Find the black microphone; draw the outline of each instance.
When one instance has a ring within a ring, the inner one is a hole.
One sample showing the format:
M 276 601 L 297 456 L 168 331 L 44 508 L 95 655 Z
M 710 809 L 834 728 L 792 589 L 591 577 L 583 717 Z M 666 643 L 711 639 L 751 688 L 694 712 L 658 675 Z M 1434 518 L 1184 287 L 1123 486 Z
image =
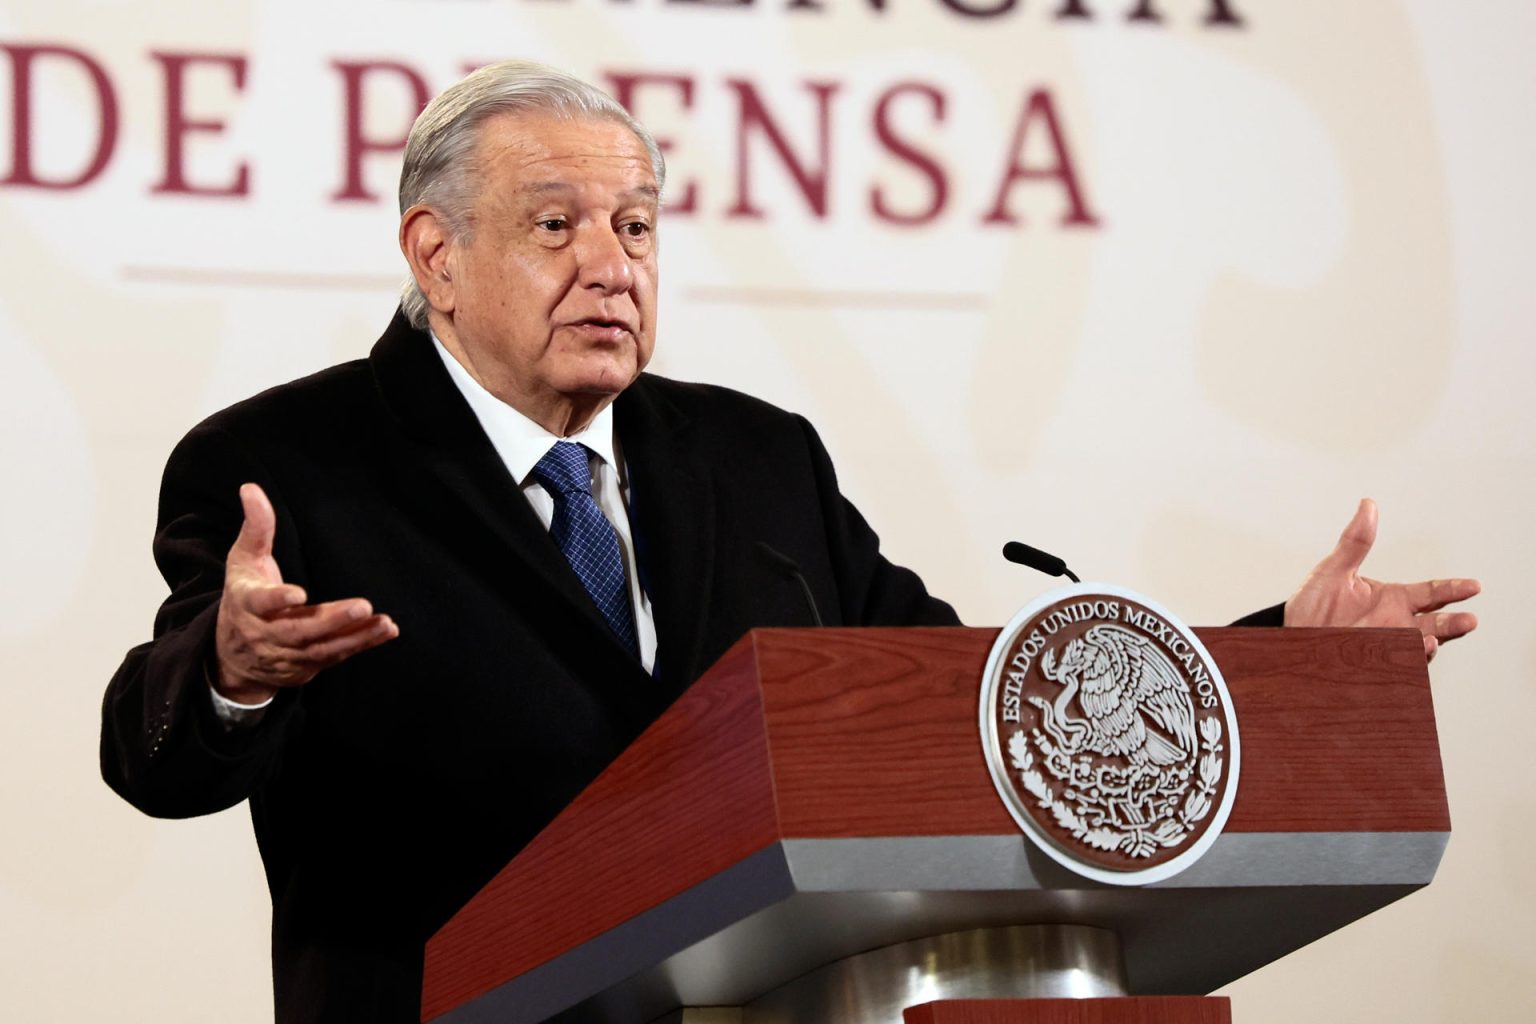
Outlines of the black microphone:
M 1080 579 L 1067 567 L 1063 559 L 1017 541 L 1010 541 L 1003 546 L 1002 554 L 1009 561 L 1029 567 L 1053 577 L 1065 575 L 1075 583 L 1081 583 Z
M 822 627 L 823 623 L 815 600 L 808 583 L 795 560 L 781 553 L 763 541 L 758 541 L 755 546 L 757 552 L 765 561 L 787 579 L 793 579 L 800 587 L 815 627 Z

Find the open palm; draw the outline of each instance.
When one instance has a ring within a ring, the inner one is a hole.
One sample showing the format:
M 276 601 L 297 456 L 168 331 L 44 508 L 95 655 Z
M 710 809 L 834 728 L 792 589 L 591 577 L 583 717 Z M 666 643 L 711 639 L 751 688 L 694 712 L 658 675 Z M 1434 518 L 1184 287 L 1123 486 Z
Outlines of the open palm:
M 1482 589 L 1477 579 L 1445 579 L 1406 583 L 1387 583 L 1360 576 L 1358 571 L 1375 540 L 1378 518 L 1376 503 L 1364 498 L 1333 551 L 1314 568 L 1288 602 L 1284 614 L 1286 626 L 1381 627 L 1417 628 L 1423 636 L 1426 655 L 1432 658 L 1440 644 L 1476 629 L 1477 619 L 1471 612 L 1442 610 L 1448 606 L 1476 595 Z

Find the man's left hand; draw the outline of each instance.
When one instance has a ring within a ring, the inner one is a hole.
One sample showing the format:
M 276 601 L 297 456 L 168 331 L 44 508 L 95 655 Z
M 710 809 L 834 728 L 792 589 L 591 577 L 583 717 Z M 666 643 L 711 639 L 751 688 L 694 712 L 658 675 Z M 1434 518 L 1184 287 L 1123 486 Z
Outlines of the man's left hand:
M 1284 624 L 1290 626 L 1373 627 L 1412 627 L 1422 632 L 1426 657 L 1433 657 L 1440 644 L 1475 630 L 1478 621 L 1471 612 L 1441 610 L 1480 593 L 1481 585 L 1476 579 L 1448 579 L 1406 583 L 1384 583 L 1358 575 L 1358 571 L 1375 540 L 1378 516 L 1375 502 L 1364 498 L 1333 551 L 1314 568 L 1285 606 Z

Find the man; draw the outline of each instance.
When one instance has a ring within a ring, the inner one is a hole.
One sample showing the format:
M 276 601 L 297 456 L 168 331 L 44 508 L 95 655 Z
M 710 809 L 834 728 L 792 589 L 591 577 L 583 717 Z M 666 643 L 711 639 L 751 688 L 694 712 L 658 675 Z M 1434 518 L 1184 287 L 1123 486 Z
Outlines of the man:
M 829 459 L 806 421 L 736 393 L 642 375 L 656 336 L 657 216 L 665 169 L 653 140 L 606 95 L 550 69 L 512 62 L 481 70 L 434 100 L 413 128 L 402 177 L 400 243 L 413 275 L 400 311 L 369 357 L 272 390 L 209 418 L 178 444 L 166 468 L 154 552 L 172 591 L 156 620 L 155 640 L 130 652 L 106 693 L 102 774 L 119 793 L 149 814 L 186 817 L 249 801 L 274 903 L 273 964 L 279 1021 L 416 1021 L 424 940 L 739 636 L 752 626 L 809 624 L 811 611 L 763 545 L 798 564 L 828 625 L 956 624 L 953 610 L 880 555 L 876 536 L 839 493 Z M 1427 648 L 1473 628 L 1467 613 L 1424 613 L 1476 591 L 1472 581 L 1380 586 L 1354 575 L 1374 533 L 1374 507 L 1365 504 L 1344 538 L 1283 612 L 1290 622 L 1419 623 Z

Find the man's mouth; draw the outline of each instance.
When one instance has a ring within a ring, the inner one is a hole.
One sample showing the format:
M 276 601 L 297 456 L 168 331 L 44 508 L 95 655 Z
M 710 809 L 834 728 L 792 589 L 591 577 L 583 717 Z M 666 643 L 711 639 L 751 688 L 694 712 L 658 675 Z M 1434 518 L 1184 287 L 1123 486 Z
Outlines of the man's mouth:
M 588 317 L 569 324 L 583 335 L 597 339 L 619 341 L 625 335 L 634 336 L 635 330 L 627 320 L 598 317 Z

